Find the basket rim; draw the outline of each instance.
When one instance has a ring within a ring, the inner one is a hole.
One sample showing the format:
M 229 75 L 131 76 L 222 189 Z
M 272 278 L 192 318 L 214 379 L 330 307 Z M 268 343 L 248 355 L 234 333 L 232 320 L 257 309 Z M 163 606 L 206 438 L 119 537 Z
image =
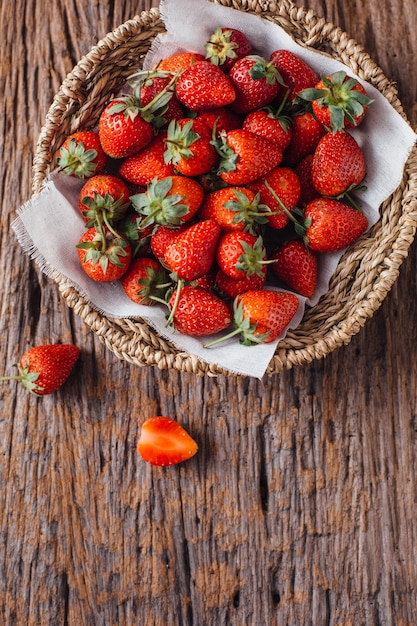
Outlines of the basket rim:
M 343 345 L 347 345 L 381 305 L 397 278 L 402 264 L 414 239 L 417 222 L 417 149 L 416 144 L 408 157 L 401 184 L 384 204 L 385 209 L 395 205 L 396 235 L 389 244 L 389 252 L 382 255 L 377 264 L 379 272 L 373 283 L 352 302 L 348 317 L 340 319 L 329 317 L 324 331 L 313 342 L 308 332 L 318 308 L 329 299 L 332 289 L 313 307 L 309 309 L 299 328 L 289 332 L 279 344 L 265 374 L 270 375 L 320 359 Z M 64 120 L 71 122 L 73 129 L 92 122 L 91 113 L 83 101 L 86 83 L 103 80 L 100 70 L 103 59 L 113 56 L 132 39 L 149 42 L 150 30 L 154 36 L 165 30 L 158 8 L 152 8 L 125 22 L 101 39 L 76 65 L 63 81 L 51 104 L 39 135 L 32 167 L 33 194 L 40 191 L 51 169 L 54 153 L 54 143 Z M 68 306 L 73 309 L 117 357 L 139 366 L 154 365 L 162 369 L 176 369 L 202 375 L 234 374 L 227 370 L 207 363 L 192 355 L 182 352 L 143 322 L 108 318 L 97 311 L 60 275 L 55 275 L 54 279 Z M 241 10 L 255 13 L 283 27 L 301 45 L 316 48 L 326 55 L 325 45 L 337 50 L 338 57 L 360 77 L 374 85 L 409 125 L 395 86 L 361 46 L 340 28 L 320 17 L 311 9 L 296 7 L 291 0 L 277 2 L 243 1 Z M 227 6 L 238 8 L 237 0 L 209 0 Z M 381 217 L 370 233 L 380 231 Z M 346 263 L 346 254 L 338 264 Z

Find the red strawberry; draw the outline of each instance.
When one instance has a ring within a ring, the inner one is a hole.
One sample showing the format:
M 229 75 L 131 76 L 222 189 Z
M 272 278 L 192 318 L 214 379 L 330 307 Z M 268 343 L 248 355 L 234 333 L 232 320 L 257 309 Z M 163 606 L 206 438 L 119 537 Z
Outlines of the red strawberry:
M 195 441 L 179 423 L 170 418 L 162 416 L 156 416 L 148 419 L 142 424 L 140 436 L 137 446 L 138 451 L 142 458 L 151 465 L 160 466 L 168 466 L 180 463 L 189 459 L 196 454 L 198 450 L 198 446 Z
M 156 301 L 163 300 L 170 284 L 165 270 L 156 260 L 146 257 L 137 257 L 131 264 L 121 279 L 121 284 L 127 296 L 133 301 L 139 304 L 146 305 L 151 305 Z
M 152 116 L 145 120 L 142 116 L 140 101 L 134 96 L 122 96 L 113 100 L 106 106 L 99 119 L 99 135 L 101 144 L 104 151 L 108 156 L 118 159 L 130 156 L 138 152 L 144 147 L 149 144 L 153 137 L 153 128 L 150 120 Z
M 62 386 L 70 374 L 80 354 L 80 350 L 77 346 L 70 344 L 47 344 L 49 345 L 36 346 L 31 348 L 23 354 L 19 362 L 15 366 L 18 370 L 18 375 L 1 377 L 0 380 L 19 380 L 25 388 L 37 395 L 41 396 L 53 393 Z
M 78 206 L 86 222 L 90 222 L 90 226 L 98 219 L 102 219 L 116 221 L 122 218 L 125 214 L 130 204 L 130 197 L 128 188 L 122 180 L 116 176 L 108 174 L 99 174 L 88 179 L 82 188 L 79 195 Z
M 229 186 L 213 191 L 206 194 L 202 205 L 199 211 L 199 219 L 214 219 L 223 231 L 229 232 L 233 231 L 252 230 L 257 223 L 266 223 L 268 218 L 264 215 L 268 209 L 259 203 L 257 194 L 249 188 L 236 186 Z
M 260 195 L 260 200 L 262 204 L 267 206 L 272 214 L 267 219 L 269 226 L 275 229 L 283 229 L 288 223 L 289 219 L 287 211 L 291 212 L 298 202 L 301 188 L 299 178 L 292 168 L 278 167 L 271 170 L 264 178 L 251 183 L 249 187 Z
M 172 319 L 173 326 L 178 331 L 189 336 L 203 336 L 217 333 L 223 330 L 229 326 L 231 322 L 231 317 L 229 308 L 225 302 L 209 290 L 203 287 L 183 286 L 180 291 L 176 290 L 172 295 L 169 303 L 174 313 Z
M 300 180 L 301 190 L 298 205 L 300 208 L 304 208 L 310 201 L 320 196 L 313 184 L 311 170 L 312 170 L 313 154 L 310 154 L 305 157 L 295 166 L 294 170 Z
M 229 105 L 235 100 L 236 96 L 235 90 L 226 74 L 218 67 L 208 61 L 201 61 L 193 64 L 178 77 L 175 88 L 177 97 L 181 103 L 189 109 L 195 111 L 204 110 L 208 110 Z
M 95 227 L 91 227 L 84 234 L 77 245 L 77 249 L 78 255 L 82 268 L 91 279 L 100 282 L 111 282 L 120 279 L 127 269 L 130 263 L 132 256 L 132 250 L 126 238 L 122 236 L 116 236 L 106 228 L 102 232 Z
M 242 127 L 242 118 L 226 107 L 219 107 L 209 111 L 199 111 L 195 118 L 196 119 L 202 121 L 207 124 L 211 130 L 211 135 L 215 129 L 215 135 L 218 136 L 222 133 L 225 132 Z
M 204 55 L 195 52 L 187 51 L 179 52 L 164 58 L 157 64 L 157 70 L 165 72 L 169 72 L 173 74 L 176 74 L 186 69 L 191 65 L 199 61 L 205 60 Z
M 240 278 L 232 278 L 220 270 L 216 273 L 216 285 L 219 290 L 228 297 L 233 299 L 238 295 L 247 291 L 262 289 L 266 281 L 266 274 L 260 275 L 256 273 L 252 274 L 250 277 L 244 276 Z
M 276 143 L 282 152 L 289 146 L 292 136 L 292 126 L 290 118 L 283 115 L 279 112 L 274 112 L 273 108 L 257 109 L 247 114 L 243 123 L 243 128 L 259 135 L 263 136 Z
M 248 291 L 237 296 L 234 303 L 234 321 L 235 328 L 232 332 L 221 338 L 208 343 L 204 347 L 210 347 L 235 335 L 242 335 L 241 342 L 245 345 L 251 345 L 255 343 L 268 343 L 277 339 L 291 321 L 298 309 L 298 299 L 293 293 L 281 292 L 265 289 Z
M 240 30 L 233 28 L 219 27 L 211 34 L 205 46 L 206 52 L 206 57 L 212 63 L 221 67 L 227 73 L 237 60 L 248 55 L 252 52 L 252 44 L 246 35 Z
M 154 177 L 163 178 L 175 174 L 175 169 L 173 163 L 166 163 L 164 157 L 166 146 L 166 133 L 161 131 L 149 144 L 137 153 L 125 159 L 119 167 L 119 175 L 125 180 L 135 184 L 145 186 L 149 184 Z
M 203 201 L 204 195 L 203 189 L 197 181 L 188 177 L 175 175 L 160 179 L 155 178 L 148 185 L 146 192 L 131 196 L 131 201 L 134 208 L 142 217 L 139 228 L 144 228 L 154 223 L 172 226 L 177 226 L 190 220 L 195 214 Z
M 217 242 L 219 238 L 221 230 L 214 220 L 204 220 L 196 223 L 190 226 L 180 233 L 168 247 L 165 252 L 164 261 L 167 267 L 178 276 L 180 280 L 191 281 L 200 277 L 208 272 L 212 266 L 214 259 Z
M 160 128 L 166 125 L 173 119 L 179 119 L 184 117 L 184 107 L 176 96 L 173 86 L 170 89 L 171 76 L 167 75 L 161 75 L 156 72 L 149 72 L 148 76 L 139 84 L 139 97 L 142 108 L 148 105 L 158 96 L 160 96 L 165 89 L 169 99 L 166 104 L 166 98 L 161 99 L 161 107 L 156 107 L 155 114 L 158 119 L 153 121 Z
M 217 149 L 222 158 L 219 167 L 219 174 L 220 178 L 230 185 L 245 185 L 265 175 L 282 161 L 282 153 L 278 146 L 266 138 L 243 129 L 237 129 L 229 132 L 221 139 L 222 143 L 218 142 Z
M 330 252 L 343 249 L 356 241 L 360 236 L 367 229 L 368 221 L 365 215 L 357 209 L 333 199 L 325 198 L 319 198 L 310 202 L 305 209 L 304 214 L 307 226 L 305 234 L 309 246 L 313 251 L 320 252 Z
M 168 127 L 166 140 L 167 146 L 165 154 L 165 162 L 173 164 L 175 168 L 179 173 L 189 177 L 198 176 L 212 170 L 217 163 L 218 157 L 215 147 L 211 143 L 212 138 L 210 128 L 203 122 L 199 120 L 190 118 L 183 118 L 183 119 L 171 122 Z
M 288 101 L 292 102 L 296 98 L 300 91 L 309 87 L 314 87 L 319 79 L 315 71 L 299 56 L 288 50 L 280 49 L 272 53 L 270 59 L 273 64 L 278 70 L 286 86 L 289 90 Z
M 60 170 L 64 173 L 81 179 L 88 178 L 101 172 L 104 168 L 107 162 L 107 156 L 102 149 L 98 133 L 94 131 L 80 131 L 70 135 L 66 138 L 59 151 L 57 162 Z
M 315 151 L 311 171 L 313 185 L 318 193 L 324 196 L 332 196 L 337 197 L 359 186 L 366 174 L 366 164 L 364 154 L 355 139 L 347 132 L 337 132 L 333 134 L 329 132 L 321 139 Z
M 365 89 L 359 81 L 347 75 L 345 71 L 338 71 L 321 79 L 314 87 L 301 92 L 300 97 L 312 103 L 312 111 L 318 121 L 334 132 L 347 130 L 357 126 L 361 123 L 372 100 L 367 95 Z
M 157 228 L 153 233 L 150 241 L 151 249 L 156 258 L 163 262 L 167 248 L 176 238 L 180 234 L 188 228 L 188 224 L 184 224 L 177 228 L 160 225 Z
M 308 154 L 313 153 L 318 143 L 326 132 L 325 127 L 319 122 L 315 118 L 310 112 L 304 112 L 293 116 L 292 121 L 292 138 L 290 143 L 284 154 L 284 160 L 285 164 L 291 167 L 295 165 Z
M 277 96 L 280 90 L 280 84 L 281 78 L 278 71 L 272 63 L 268 63 L 265 59 L 258 55 L 250 55 L 237 60 L 232 67 L 229 73 L 229 77 L 237 95 L 231 106 L 232 110 L 238 113 L 247 113 L 251 111 L 265 106 L 272 102 Z
M 266 264 L 267 256 L 262 237 L 258 237 L 246 232 L 230 232 L 221 236 L 217 245 L 216 258 L 219 267 L 221 271 L 232 278 L 250 277 L 254 274 L 264 277 L 266 274 Z
M 285 283 L 290 289 L 303 296 L 308 298 L 312 297 L 316 289 L 318 269 L 318 258 L 316 253 L 309 249 L 304 240 L 292 240 L 283 244 L 272 253 L 271 258 L 274 262 L 271 267 L 273 273 L 277 278 Z

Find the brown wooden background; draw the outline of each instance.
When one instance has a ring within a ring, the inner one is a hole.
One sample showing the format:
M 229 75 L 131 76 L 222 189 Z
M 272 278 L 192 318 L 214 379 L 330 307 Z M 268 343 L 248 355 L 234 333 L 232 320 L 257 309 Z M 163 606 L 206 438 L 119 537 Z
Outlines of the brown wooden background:
M 157 2 L 125 0 L 57 0 L 53 3 L 35 0 L 0 3 L 1 193 L 1 270 L 0 362 L 5 374 L 28 346 L 42 342 L 73 341 L 83 349 L 77 370 L 60 392 L 39 400 L 11 383 L 0 386 L 0 623 L 9 626 L 213 625 L 410 626 L 417 624 L 417 464 L 416 369 L 417 319 L 415 310 L 417 253 L 414 244 L 394 287 L 379 310 L 351 344 L 314 363 L 264 380 L 211 378 L 131 366 L 115 358 L 61 300 L 56 285 L 44 277 L 20 249 L 10 228 L 16 209 L 31 196 L 31 162 L 40 128 L 54 94 L 71 67 L 108 31 Z M 400 97 L 412 125 L 417 128 L 417 25 L 415 0 L 309 0 L 310 8 L 350 33 L 398 85 Z M 201 450 L 191 462 L 168 469 L 153 468 L 142 462 L 134 449 L 142 421 L 156 413 L 178 418 L 198 441 Z

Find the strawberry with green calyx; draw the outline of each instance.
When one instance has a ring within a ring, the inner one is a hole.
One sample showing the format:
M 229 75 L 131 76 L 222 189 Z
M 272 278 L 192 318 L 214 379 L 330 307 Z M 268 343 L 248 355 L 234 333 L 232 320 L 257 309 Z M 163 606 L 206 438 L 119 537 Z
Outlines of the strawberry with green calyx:
M 361 191 L 365 189 L 363 183 L 366 173 L 366 163 L 363 151 L 352 135 L 347 132 L 326 133 L 320 140 L 314 153 L 311 172 L 313 185 L 320 195 L 340 199 L 347 194 L 351 202 L 351 191 Z
M 82 188 L 79 194 L 78 206 L 83 217 L 86 222 L 88 227 L 94 225 L 101 214 L 103 218 L 112 222 L 117 221 L 124 216 L 130 204 L 129 190 L 126 185 L 121 179 L 114 175 L 106 174 L 101 174 L 89 178 Z
M 101 145 L 98 133 L 94 131 L 80 131 L 70 135 L 66 138 L 59 151 L 57 162 L 60 171 L 67 175 L 73 176 L 81 179 L 88 178 L 101 172 L 107 163 L 107 157 Z
M 145 305 L 151 305 L 162 300 L 166 302 L 165 298 L 168 291 L 172 286 L 172 282 L 169 281 L 167 273 L 161 265 L 154 259 L 147 257 L 137 257 L 131 264 L 121 279 L 121 284 L 127 296 L 135 303 Z
M 249 112 L 245 118 L 243 124 L 243 128 L 259 135 L 263 136 L 276 143 L 282 152 L 289 146 L 292 138 L 292 126 L 291 117 L 282 113 L 281 105 L 276 111 L 273 107 L 267 107 Z
M 165 126 L 173 119 L 179 119 L 183 117 L 185 113 L 183 105 L 178 99 L 175 93 L 175 83 L 172 83 L 172 77 L 163 72 L 159 72 L 155 70 L 146 73 L 144 78 L 140 80 L 135 89 L 138 96 L 143 107 L 150 104 L 153 101 L 157 102 L 159 107 L 154 110 L 155 117 L 152 121 L 153 125 L 160 129 Z M 165 88 L 167 90 L 164 94 Z M 158 103 L 158 97 L 160 98 Z
M 269 262 L 262 237 L 243 232 L 230 232 L 221 236 L 217 245 L 216 258 L 218 266 L 221 271 L 232 278 L 250 277 L 255 274 L 264 277 L 267 270 L 266 266 Z
M 249 188 L 259 194 L 261 203 L 269 208 L 270 215 L 266 214 L 268 224 L 271 228 L 278 229 L 284 228 L 288 223 L 289 219 L 288 214 L 296 207 L 299 200 L 301 188 L 300 180 L 293 169 L 285 167 L 276 167 L 266 174 L 266 176 L 255 181 L 249 185 Z M 284 205 L 286 211 L 281 210 Z
M 314 87 L 317 83 L 319 78 L 315 71 L 300 57 L 291 51 L 283 49 L 273 51 L 269 59 L 278 70 L 288 90 L 288 101 L 293 102 L 301 91 L 307 88 Z
M 333 132 L 338 132 L 358 126 L 364 118 L 368 107 L 373 101 L 366 93 L 365 89 L 358 80 L 347 75 L 345 71 L 341 70 L 323 78 L 312 88 L 305 89 L 299 93 L 299 98 L 311 102 L 313 113 L 318 121 Z
M 298 299 L 294 294 L 286 292 L 280 292 L 267 289 L 255 289 L 239 294 L 236 298 L 233 306 L 234 314 L 233 321 L 235 329 L 221 338 L 208 343 L 204 347 L 209 348 L 234 336 L 241 335 L 240 343 L 248 346 L 261 343 L 269 343 L 278 338 L 292 320 L 298 309 Z
M 175 88 L 176 95 L 180 102 L 188 109 L 193 111 L 208 110 L 230 105 L 236 99 L 236 92 L 231 82 L 228 77 L 219 67 L 208 61 L 201 61 L 195 63 L 188 68 L 178 77 Z
M 150 244 L 154 229 L 154 225 L 152 224 L 143 229 L 139 228 L 140 222 L 140 217 L 135 213 L 129 213 L 117 223 L 117 232 L 127 239 L 132 249 L 132 258 L 136 258 L 138 256 L 146 256 L 151 254 L 151 248 Z
M 163 416 L 156 416 L 148 419 L 142 424 L 137 449 L 143 460 L 151 465 L 163 467 L 178 464 L 191 458 L 198 452 L 198 446 L 196 442 L 180 424 L 173 419 Z
M 232 67 L 228 75 L 236 93 L 236 98 L 230 106 L 233 111 L 240 114 L 245 114 L 256 109 L 262 108 L 272 102 L 278 96 L 283 81 L 276 67 L 259 55 L 248 55 L 236 61 Z
M 368 226 L 368 221 L 365 215 L 358 209 L 333 199 L 327 198 L 319 198 L 310 202 L 305 208 L 304 213 L 306 227 L 305 234 L 306 239 L 311 250 L 322 253 L 341 250 L 355 242 L 366 230 Z
M 173 325 L 174 329 L 188 336 L 204 336 L 214 334 L 226 329 L 231 324 L 231 316 L 229 308 L 225 302 L 219 297 L 206 288 L 185 285 L 173 292 L 169 304 L 171 308 L 171 312 L 168 323 Z
M 164 178 L 175 174 L 175 169 L 172 162 L 166 163 L 164 158 L 166 147 L 166 132 L 160 131 L 157 136 L 152 139 L 150 143 L 137 153 L 124 159 L 119 168 L 118 174 L 125 180 L 132 183 L 146 187 L 154 177 Z
M 204 198 L 204 193 L 200 184 L 192 178 L 175 175 L 161 179 L 155 178 L 148 185 L 146 192 L 131 196 L 131 202 L 136 211 L 142 216 L 139 228 L 145 228 L 151 224 L 159 224 L 171 226 L 177 226 L 190 220 L 198 210 Z
M 210 36 L 205 45 L 206 54 L 206 58 L 215 65 L 219 66 L 227 73 L 236 61 L 240 58 L 250 55 L 252 51 L 252 44 L 246 35 L 241 31 L 235 28 L 217 27 Z
M 317 254 L 309 248 L 303 240 L 299 239 L 295 239 L 286 242 L 279 246 L 271 255 L 271 259 L 275 261 L 272 265 L 272 272 L 274 276 L 285 283 L 290 289 L 303 296 L 309 298 L 313 296 L 315 292 L 317 284 L 318 268 L 318 258 Z
M 257 225 L 267 223 L 269 210 L 267 206 L 260 203 L 260 195 L 246 187 L 230 186 L 213 191 L 206 194 L 199 212 L 200 219 L 214 219 L 223 231 L 227 232 L 238 231 L 244 231 L 252 232 L 256 230 Z
M 184 118 L 180 120 L 173 120 L 169 125 L 167 131 L 166 144 L 166 148 L 164 156 L 165 163 L 172 163 L 177 171 L 184 176 L 195 177 L 210 172 L 217 164 L 218 160 L 218 156 L 215 148 L 212 144 L 212 131 L 205 123 L 197 119 L 189 118 Z
M 98 282 L 111 282 L 120 279 L 127 270 L 132 257 L 132 250 L 126 238 L 114 231 L 110 231 L 107 227 L 99 227 L 93 226 L 84 233 L 76 247 L 82 268 L 89 277 Z
M 214 142 L 220 158 L 218 174 L 221 179 L 230 185 L 245 185 L 252 182 L 265 175 L 282 162 L 282 152 L 276 144 L 268 139 L 244 129 L 235 129 L 220 137 Z
M 170 89 L 178 77 L 174 76 L 163 90 L 156 95 L 148 104 L 142 106 L 137 89 L 133 94 L 119 96 L 110 101 L 101 114 L 99 120 L 99 135 L 101 146 L 106 154 L 114 159 L 126 158 L 136 153 L 149 144 L 154 136 L 154 127 L 158 128 L 163 123 L 158 116 L 167 104 L 172 95 Z
M 18 370 L 18 375 L 0 377 L 1 381 L 12 380 L 20 381 L 26 389 L 39 396 L 50 394 L 56 391 L 62 386 L 69 376 L 80 354 L 80 349 L 76 346 L 72 344 L 47 344 L 49 345 L 36 346 L 31 348 L 23 354 L 19 362 L 14 365 Z

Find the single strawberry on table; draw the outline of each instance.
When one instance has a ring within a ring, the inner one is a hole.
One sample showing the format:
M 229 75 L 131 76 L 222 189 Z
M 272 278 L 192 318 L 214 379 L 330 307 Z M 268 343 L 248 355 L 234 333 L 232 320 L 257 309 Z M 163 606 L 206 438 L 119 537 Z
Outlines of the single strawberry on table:
M 180 424 L 174 420 L 165 416 L 155 416 L 148 419 L 142 424 L 137 449 L 141 457 L 147 462 L 152 465 L 159 466 L 168 466 L 180 463 L 193 457 L 198 452 L 198 446 L 196 442 Z
M 19 362 L 15 364 L 18 370 L 18 375 L 0 377 L 0 380 L 15 380 L 20 381 L 25 388 L 37 395 L 41 396 L 53 393 L 60 388 L 69 376 L 80 354 L 80 349 L 76 346 L 72 344 L 49 344 L 45 345 L 37 346 L 31 348 L 24 353 Z
M 86 130 L 73 133 L 66 138 L 59 151 L 57 159 L 59 170 L 68 175 L 82 179 L 90 177 L 103 171 L 107 163 L 107 156 L 102 148 L 98 133 L 91 130 Z

